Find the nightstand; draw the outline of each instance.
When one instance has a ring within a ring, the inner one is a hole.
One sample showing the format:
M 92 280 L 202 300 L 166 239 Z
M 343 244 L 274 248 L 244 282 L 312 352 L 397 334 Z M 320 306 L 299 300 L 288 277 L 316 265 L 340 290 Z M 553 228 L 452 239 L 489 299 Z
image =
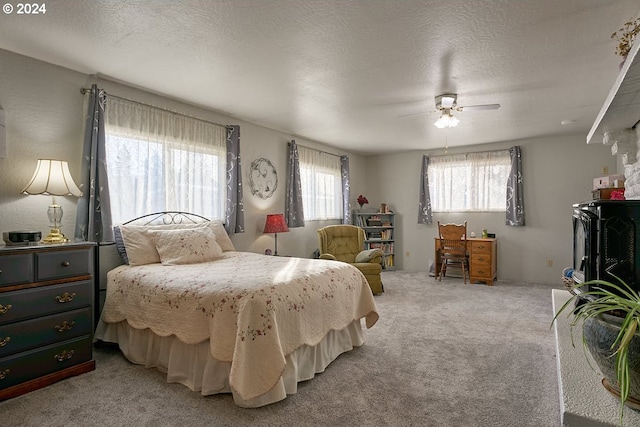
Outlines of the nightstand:
M 40 244 L 32 246 L 0 246 L 0 400 L 11 398 L 48 385 L 65 378 L 87 372 L 95 369 L 92 351 L 92 344 L 95 282 L 94 261 L 95 244 L 89 242 L 49 245 Z

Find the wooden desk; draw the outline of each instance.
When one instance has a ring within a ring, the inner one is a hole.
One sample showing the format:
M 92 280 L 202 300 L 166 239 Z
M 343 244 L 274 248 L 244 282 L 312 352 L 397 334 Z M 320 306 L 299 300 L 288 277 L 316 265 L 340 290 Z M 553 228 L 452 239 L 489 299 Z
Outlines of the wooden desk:
M 469 238 L 467 241 L 467 251 L 469 255 L 469 274 L 471 283 L 478 281 L 486 283 L 488 285 L 492 285 L 497 278 L 497 238 Z M 436 236 L 435 241 L 435 277 L 439 276 L 441 264 L 439 249 L 440 245 L 440 240 Z

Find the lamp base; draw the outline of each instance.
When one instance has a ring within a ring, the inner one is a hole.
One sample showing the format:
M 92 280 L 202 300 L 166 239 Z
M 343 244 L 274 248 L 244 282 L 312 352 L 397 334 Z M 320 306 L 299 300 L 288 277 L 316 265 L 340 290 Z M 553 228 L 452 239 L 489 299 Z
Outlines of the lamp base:
M 65 243 L 69 241 L 60 230 L 59 228 L 51 228 L 51 230 L 47 236 L 41 241 L 44 243 L 54 244 L 57 243 Z

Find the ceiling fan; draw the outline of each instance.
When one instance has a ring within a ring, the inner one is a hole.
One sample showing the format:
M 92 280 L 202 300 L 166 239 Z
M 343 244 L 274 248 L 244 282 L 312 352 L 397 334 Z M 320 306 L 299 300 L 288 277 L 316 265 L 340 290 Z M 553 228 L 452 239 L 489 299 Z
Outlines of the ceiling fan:
M 458 106 L 457 103 L 457 94 L 443 94 L 435 97 L 435 105 L 438 110 L 448 109 L 463 112 L 463 111 L 484 110 L 494 110 L 500 108 L 500 104 L 486 104 L 480 105 Z
M 457 103 L 457 94 L 443 94 L 435 97 L 435 104 L 437 111 L 441 111 L 441 115 L 434 125 L 439 128 L 454 127 L 459 123 L 459 120 L 452 115 L 452 111 L 465 112 L 463 111 L 494 110 L 500 108 L 500 104 L 484 104 L 480 105 L 458 106 Z M 404 117 L 416 115 L 425 113 L 415 113 L 411 114 L 405 115 L 399 117 Z
M 451 110 L 459 111 L 484 110 L 490 110 L 497 109 L 501 106 L 498 104 L 490 104 L 466 106 L 457 106 L 457 94 L 443 94 L 435 97 L 436 108 L 441 112 L 441 117 L 433 124 L 439 128 L 454 127 L 459 124 L 459 120 L 451 114 Z

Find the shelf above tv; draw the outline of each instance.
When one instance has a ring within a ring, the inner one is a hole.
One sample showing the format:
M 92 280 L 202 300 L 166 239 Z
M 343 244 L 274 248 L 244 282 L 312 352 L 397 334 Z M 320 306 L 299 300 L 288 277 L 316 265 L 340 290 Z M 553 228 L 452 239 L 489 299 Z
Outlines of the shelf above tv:
M 596 143 L 603 143 L 604 136 L 607 132 L 634 128 L 640 120 L 640 56 L 636 54 L 640 48 L 640 43 L 635 43 L 632 48 L 611 90 L 592 127 L 587 136 L 587 144 Z

